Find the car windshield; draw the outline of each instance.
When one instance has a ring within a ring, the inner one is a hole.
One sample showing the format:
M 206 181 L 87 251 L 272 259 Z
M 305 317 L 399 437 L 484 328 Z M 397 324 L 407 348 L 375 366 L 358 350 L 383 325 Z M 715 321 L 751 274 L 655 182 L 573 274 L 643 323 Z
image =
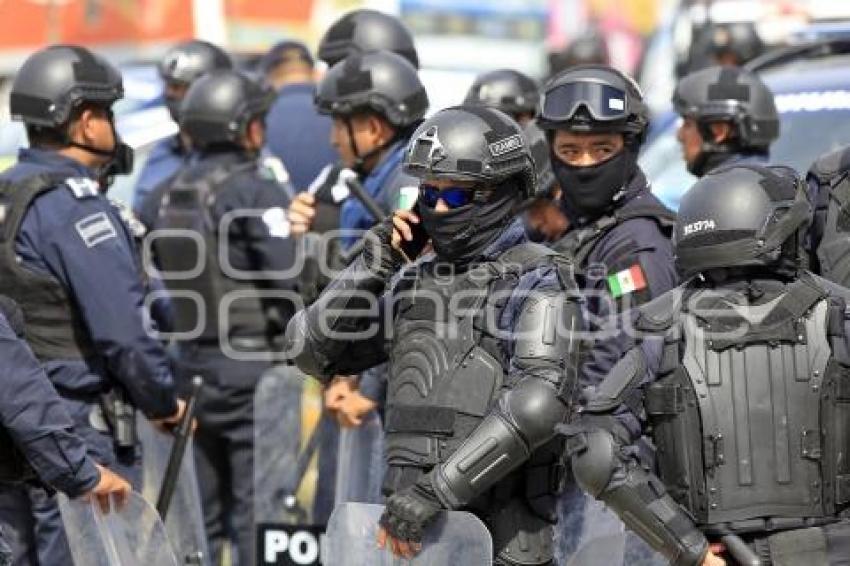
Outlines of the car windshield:
M 844 104 L 815 106 L 794 104 L 792 98 L 799 95 L 777 95 L 777 105 L 781 111 L 781 138 L 772 146 L 770 163 L 788 165 L 804 174 L 816 158 L 843 145 L 850 144 L 850 106 Z M 674 121 L 648 145 L 641 157 L 640 163 L 652 184 L 653 192 L 669 206 L 676 209 L 682 194 L 697 180 L 687 172 L 676 137 L 678 121 Z

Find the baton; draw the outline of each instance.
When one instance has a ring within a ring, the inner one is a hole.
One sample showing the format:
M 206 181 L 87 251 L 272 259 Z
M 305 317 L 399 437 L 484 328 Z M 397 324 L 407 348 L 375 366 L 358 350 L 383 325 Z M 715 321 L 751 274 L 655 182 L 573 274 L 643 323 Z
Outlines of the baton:
M 323 414 L 321 418 L 314 428 L 303 451 L 300 452 L 296 461 L 293 473 L 287 487 L 283 489 L 284 505 L 289 509 L 294 509 L 297 504 L 296 494 L 303 480 L 312 458 L 319 446 L 322 435 L 321 430 L 325 416 Z
M 721 542 L 725 547 L 731 556 L 740 566 L 762 566 L 762 561 L 749 545 L 746 544 L 738 535 L 732 534 L 721 536 Z
M 351 177 L 344 180 L 346 184 L 354 196 L 361 201 L 368 211 L 375 219 L 377 221 L 381 221 L 386 217 L 386 213 L 372 196 L 365 189 L 358 179 Z
M 192 423 L 196 409 L 197 399 L 203 384 L 203 378 L 197 375 L 192 378 L 191 392 L 188 399 L 185 412 L 174 433 L 175 439 L 172 447 L 156 505 L 156 508 L 164 522 L 175 490 L 187 444 L 191 434 Z

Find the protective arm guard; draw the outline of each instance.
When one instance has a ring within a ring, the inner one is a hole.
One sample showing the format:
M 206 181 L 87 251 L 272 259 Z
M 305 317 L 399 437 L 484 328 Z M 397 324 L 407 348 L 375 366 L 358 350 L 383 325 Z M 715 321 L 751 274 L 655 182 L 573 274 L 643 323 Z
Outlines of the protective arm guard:
M 600 428 L 570 436 L 568 443 L 568 451 L 572 456 L 572 469 L 577 482 L 587 492 L 613 509 L 624 523 L 646 541 L 650 546 L 670 560 L 673 566 L 698 566 L 702 564 L 708 550 L 708 542 L 691 518 L 670 496 L 659 479 L 647 471 L 634 460 L 624 456 L 619 443 L 609 431 Z
M 378 246 L 371 248 L 368 243 L 361 254 L 338 276 L 326 288 L 314 303 L 294 316 L 287 326 L 285 342 L 286 353 L 302 371 L 321 380 L 327 380 L 338 374 L 357 373 L 386 360 L 383 304 L 380 298 L 385 291 L 389 280 L 401 264 L 397 254 Z M 371 249 L 378 249 L 381 253 L 373 253 Z
M 519 375 L 514 386 L 503 393 L 491 411 L 454 454 L 434 469 L 431 479 L 435 493 L 446 508 L 455 509 L 464 506 L 526 461 L 534 450 L 551 440 L 556 435 L 555 426 L 567 419 L 568 405 L 564 391 L 570 391 L 575 378 L 573 372 L 576 341 L 572 332 L 578 327 L 579 311 L 576 304 L 568 301 L 560 291 L 534 294 L 527 299 L 514 327 L 514 348 L 512 364 Z

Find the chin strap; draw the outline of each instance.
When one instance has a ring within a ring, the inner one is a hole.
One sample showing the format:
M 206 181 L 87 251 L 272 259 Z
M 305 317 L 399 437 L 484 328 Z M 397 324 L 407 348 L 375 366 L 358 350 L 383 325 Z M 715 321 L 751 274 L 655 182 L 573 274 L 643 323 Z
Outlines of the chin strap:
M 351 168 L 361 178 L 366 176 L 369 172 L 365 170 L 365 162 L 373 157 L 378 155 L 383 151 L 394 143 L 399 137 L 398 133 L 394 134 L 389 140 L 381 144 L 362 154 L 357 146 L 351 119 L 350 117 L 345 120 L 348 136 L 350 148 L 355 158 L 355 160 Z

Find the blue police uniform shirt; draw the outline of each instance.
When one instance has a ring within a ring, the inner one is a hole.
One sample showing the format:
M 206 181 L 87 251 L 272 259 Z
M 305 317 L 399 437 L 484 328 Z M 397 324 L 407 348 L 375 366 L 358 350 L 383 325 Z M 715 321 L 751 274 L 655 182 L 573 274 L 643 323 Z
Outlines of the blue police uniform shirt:
M 134 211 L 138 211 L 146 198 L 156 187 L 175 174 L 185 162 L 187 155 L 180 142 L 179 137 L 175 135 L 161 141 L 153 147 L 138 178 L 133 198 L 132 207 Z
M 409 176 L 402 171 L 402 163 L 408 140 L 400 140 L 391 145 L 378 163 L 363 181 L 363 187 L 378 203 L 389 214 L 398 208 L 399 191 L 406 186 L 418 186 L 419 182 L 416 178 Z M 352 195 L 343 202 L 340 213 L 340 228 L 343 232 L 342 245 L 347 250 L 360 239 L 362 232 L 372 227 L 379 219 L 375 219 L 360 200 Z
M 612 322 L 616 312 L 611 312 L 611 305 L 619 311 L 623 304 L 609 300 L 594 300 L 593 295 L 612 298 L 607 277 L 636 267 L 642 271 L 646 286 L 624 298 L 630 306 L 638 306 L 676 287 L 678 283 L 671 240 L 661 229 L 655 220 L 643 216 L 626 220 L 613 227 L 597 241 L 588 256 L 584 267 L 588 270 L 588 275 L 580 279 L 579 284 L 583 291 L 591 293 L 586 306 L 590 314 L 602 321 Z M 594 384 L 599 382 L 632 345 L 630 338 L 624 334 L 612 336 L 601 335 L 594 343 L 581 367 L 580 378 L 584 384 Z M 643 173 L 639 170 L 627 186 L 621 209 L 653 203 L 660 205 L 660 201 L 650 191 L 649 185 Z M 609 328 L 596 328 L 592 323 L 590 330 L 613 331 Z
M 268 150 L 282 161 L 290 176 L 291 181 L 296 191 L 305 191 L 326 165 L 336 162 L 340 158 L 330 143 L 330 136 L 332 121 L 329 117 L 319 114 L 314 105 L 315 85 L 308 83 L 296 83 L 283 86 L 280 90 L 266 117 L 266 145 Z
M 48 376 L 60 394 L 94 399 L 115 381 L 124 386 L 135 406 L 151 418 L 169 417 L 177 411 L 173 380 L 166 354 L 161 344 L 147 333 L 143 316 L 146 292 L 132 236 L 116 209 L 105 196 L 93 190 L 89 192 L 79 190 L 79 183 L 66 183 L 35 198 L 24 216 L 16 242 L 16 252 L 26 268 L 51 275 L 61 283 L 78 310 L 97 354 L 84 360 L 52 360 L 43 364 Z M 0 175 L 0 179 L 16 182 L 44 172 L 67 174 L 70 179 L 94 179 L 94 172 L 78 162 L 53 151 L 22 149 L 17 164 Z
M 25 457 L 41 480 L 73 498 L 89 491 L 97 485 L 100 475 L 92 460 L 86 456 L 86 444 L 73 432 L 73 422 L 62 402 L 37 360 L 25 342 L 17 336 L 4 316 L 0 314 L 0 381 L 6 394 L 0 396 L 0 424 Z

